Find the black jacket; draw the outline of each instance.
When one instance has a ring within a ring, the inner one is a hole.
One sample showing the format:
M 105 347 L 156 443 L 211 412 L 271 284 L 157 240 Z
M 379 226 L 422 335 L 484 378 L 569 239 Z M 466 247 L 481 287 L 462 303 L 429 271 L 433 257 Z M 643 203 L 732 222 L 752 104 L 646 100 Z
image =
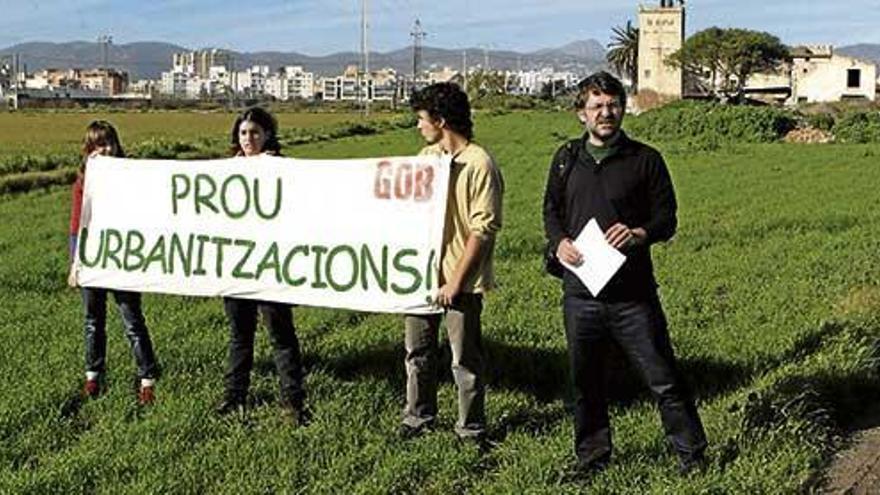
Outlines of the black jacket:
M 585 149 L 585 136 L 558 149 L 550 165 L 544 200 L 544 228 L 554 253 L 559 242 L 566 237 L 574 239 L 590 219 L 595 217 L 603 232 L 619 221 L 631 228 L 644 227 L 648 236 L 646 244 L 623 251 L 628 259 L 600 294 L 599 299 L 611 301 L 642 299 L 656 296 L 656 286 L 650 254 L 650 244 L 668 240 L 674 235 L 677 224 L 676 213 L 677 206 L 674 191 L 668 170 L 660 153 L 647 145 L 630 139 L 622 133 L 616 152 L 597 164 Z M 592 297 L 586 288 L 575 275 L 566 270 L 563 278 L 565 294 Z M 570 152 L 575 153 L 574 164 L 565 179 L 562 175 Z

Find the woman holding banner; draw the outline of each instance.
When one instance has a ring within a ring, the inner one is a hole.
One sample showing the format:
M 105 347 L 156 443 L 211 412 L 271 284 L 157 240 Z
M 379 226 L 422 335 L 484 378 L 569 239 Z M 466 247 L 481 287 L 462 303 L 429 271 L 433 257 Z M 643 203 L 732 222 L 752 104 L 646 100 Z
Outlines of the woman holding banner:
M 258 312 L 262 315 L 274 348 L 274 359 L 280 380 L 282 413 L 295 425 L 304 425 L 309 420 L 304 406 L 303 371 L 300 349 L 293 322 L 291 306 L 284 303 L 225 297 L 224 307 L 230 326 L 227 367 L 225 375 L 225 396 L 216 411 L 222 415 L 245 409 L 250 381 L 250 372 L 253 366 L 254 342 Z M 273 116 L 258 106 L 247 110 L 236 119 L 231 131 L 231 155 L 239 157 L 251 157 L 263 154 L 280 155 L 280 144 L 277 138 L 277 123 Z
M 86 369 L 86 379 L 82 395 L 88 398 L 97 398 L 105 389 L 106 331 L 106 304 L 108 292 L 112 294 L 117 304 L 128 340 L 137 365 L 139 382 L 137 399 L 140 406 L 154 403 L 154 382 L 159 372 L 152 344 L 142 311 L 140 293 L 83 286 L 81 290 L 84 309 L 84 330 Z M 78 284 L 73 261 L 76 257 L 82 207 L 86 164 L 89 157 L 97 155 L 125 157 L 116 129 L 108 122 L 98 120 L 88 125 L 82 151 L 82 163 L 72 188 L 72 203 L 70 221 L 70 269 L 67 284 L 75 288 Z

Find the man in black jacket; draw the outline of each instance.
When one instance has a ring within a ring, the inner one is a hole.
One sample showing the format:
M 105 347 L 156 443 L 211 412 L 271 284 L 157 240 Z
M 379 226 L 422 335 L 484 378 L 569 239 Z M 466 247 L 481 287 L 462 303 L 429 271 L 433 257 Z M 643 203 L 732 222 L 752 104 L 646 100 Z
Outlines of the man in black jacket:
M 544 201 L 545 233 L 557 258 L 573 265 L 592 262 L 576 249 L 572 242 L 591 218 L 595 218 L 605 235 L 606 242 L 628 256 L 625 263 L 598 295 L 592 294 L 570 270 L 563 274 L 565 323 L 575 400 L 575 446 L 578 473 L 600 470 L 609 463 L 612 447 L 602 359 L 613 339 L 618 344 L 657 400 L 667 438 L 679 456 L 681 472 L 687 472 L 704 465 L 705 434 L 693 400 L 678 372 L 664 314 L 659 301 L 650 254 L 650 244 L 670 240 L 676 229 L 676 201 L 669 173 L 660 154 L 648 146 L 628 138 L 621 128 L 625 107 L 625 90 L 618 80 L 605 71 L 588 76 L 580 84 L 575 108 L 586 129 L 584 136 L 561 147 L 554 157 L 550 167 Z

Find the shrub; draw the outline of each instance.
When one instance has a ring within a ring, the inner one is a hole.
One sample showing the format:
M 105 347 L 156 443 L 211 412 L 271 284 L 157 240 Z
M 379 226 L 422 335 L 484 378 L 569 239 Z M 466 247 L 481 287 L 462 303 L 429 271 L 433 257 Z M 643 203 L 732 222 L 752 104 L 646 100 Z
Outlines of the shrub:
M 139 158 L 166 159 L 175 159 L 180 153 L 196 151 L 197 147 L 191 143 L 182 141 L 159 139 L 161 138 L 152 138 L 136 144 L 129 152 L 129 156 Z
M 851 112 L 846 114 L 836 122 L 832 129 L 835 136 L 840 142 L 849 143 L 873 143 L 880 142 L 880 112 Z
M 679 101 L 647 112 L 627 120 L 627 128 L 634 136 L 651 141 L 670 141 L 691 142 L 698 144 L 705 143 L 710 148 L 716 147 L 719 142 L 754 143 L 777 141 L 796 125 L 796 118 L 791 112 L 777 108 L 727 105 L 689 101 Z
M 51 154 L 47 155 L 25 154 L 23 155 L 15 155 L 4 160 L 0 165 L 0 175 L 17 174 L 26 172 L 45 171 L 53 170 L 66 167 L 79 165 L 79 160 L 78 156 L 72 155 L 57 155 Z
M 77 168 L 64 168 L 58 170 L 31 172 L 9 175 L 0 177 L 0 195 L 14 193 L 20 193 L 25 192 L 42 187 L 48 188 L 49 186 L 58 185 L 69 184 L 73 182 L 77 173 Z
M 816 114 L 807 115 L 805 119 L 807 126 L 813 128 L 825 131 L 831 131 L 835 124 L 834 116 L 830 113 L 814 113 Z

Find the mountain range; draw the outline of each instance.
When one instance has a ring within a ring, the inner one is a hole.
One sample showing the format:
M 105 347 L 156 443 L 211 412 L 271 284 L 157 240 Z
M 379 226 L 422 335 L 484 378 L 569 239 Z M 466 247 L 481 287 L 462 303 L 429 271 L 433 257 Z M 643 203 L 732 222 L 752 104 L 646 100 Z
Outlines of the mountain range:
M 875 64 L 880 65 L 880 44 L 863 44 L 848 45 L 835 50 L 838 52 L 850 56 L 868 61 L 873 61 Z
M 422 46 L 422 69 L 447 67 L 460 68 L 465 58 L 469 67 L 487 64 L 494 69 L 525 70 L 551 66 L 558 70 L 570 70 L 582 73 L 597 69 L 605 65 L 605 47 L 595 39 L 571 42 L 563 46 L 524 53 L 512 51 L 485 51 L 480 48 L 450 49 Z M 63 43 L 31 42 L 14 45 L 0 50 L 0 57 L 18 53 L 29 72 L 46 68 L 95 67 L 101 65 L 101 49 L 99 43 L 77 41 Z M 132 80 L 160 78 L 161 72 L 170 70 L 173 53 L 191 51 L 187 47 L 162 42 L 134 42 L 110 46 L 108 65 L 128 72 Z M 358 63 L 361 55 L 356 52 L 343 52 L 322 56 L 311 56 L 295 52 L 264 51 L 260 52 L 233 52 L 234 65 L 238 70 L 255 65 L 267 65 L 272 70 L 288 65 L 300 65 L 317 75 L 335 75 L 341 73 L 345 66 Z M 370 68 L 391 67 L 400 72 L 408 74 L 412 72 L 413 59 L 412 46 L 388 52 L 370 52 Z
M 586 73 L 605 66 L 605 47 L 595 39 L 570 42 L 563 46 L 522 53 L 513 51 L 485 51 L 481 48 L 447 49 L 426 46 L 422 48 L 422 68 L 462 67 L 465 57 L 469 67 L 488 64 L 490 68 L 511 70 L 550 67 L 582 73 Z M 14 45 L 0 50 L 0 59 L 17 52 L 29 72 L 46 68 L 96 67 L 101 64 L 100 44 L 93 42 L 76 41 L 63 43 L 31 42 Z M 111 46 L 108 65 L 127 71 L 132 79 L 158 79 L 163 71 L 171 70 L 172 53 L 191 51 L 190 48 L 163 42 L 135 42 Z M 312 56 L 295 52 L 264 51 L 260 52 L 233 52 L 234 65 L 238 70 L 255 65 L 268 65 L 271 71 L 287 65 L 300 65 L 319 76 L 340 74 L 345 66 L 358 63 L 361 55 L 356 52 L 342 52 L 321 56 Z M 411 74 L 413 57 L 411 46 L 387 52 L 370 52 L 370 64 L 372 68 L 391 67 L 402 73 Z M 880 64 L 880 44 L 866 44 L 862 43 L 835 48 L 837 52 Z

